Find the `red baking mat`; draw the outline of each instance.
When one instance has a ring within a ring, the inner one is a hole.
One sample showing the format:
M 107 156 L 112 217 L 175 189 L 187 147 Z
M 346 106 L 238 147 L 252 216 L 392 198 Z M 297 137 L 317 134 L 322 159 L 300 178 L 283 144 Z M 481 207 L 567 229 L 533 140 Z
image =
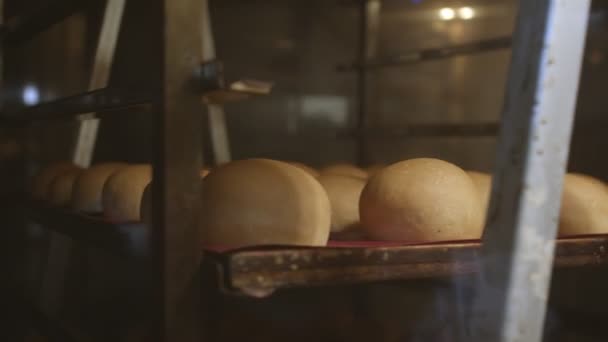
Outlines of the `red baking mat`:
M 240 251 L 261 250 L 274 250 L 297 249 L 322 249 L 345 248 L 385 248 L 411 246 L 435 246 L 461 244 L 480 243 L 482 240 L 470 240 L 448 241 L 425 243 L 398 242 L 386 241 L 354 241 L 330 240 L 326 246 L 303 246 L 269 245 L 248 246 L 246 247 L 237 248 L 226 246 L 204 246 L 204 250 L 215 253 L 227 253 Z
M 354 249 L 375 248 L 408 247 L 419 246 L 451 247 L 455 245 L 470 244 L 481 244 L 481 239 L 475 239 L 471 240 L 461 240 L 423 243 L 383 241 L 375 241 L 369 240 L 365 241 L 343 240 L 330 240 L 327 245 L 322 247 L 304 246 L 294 246 L 262 245 L 237 248 L 226 246 L 204 246 L 204 251 L 215 253 L 229 253 L 245 251 L 275 250 L 300 249 L 314 249 L 318 250 L 323 249 L 348 248 Z M 608 239 L 608 234 L 586 234 L 584 235 L 570 236 L 557 239 L 557 241 L 565 241 L 589 238 L 593 238 L 604 237 Z

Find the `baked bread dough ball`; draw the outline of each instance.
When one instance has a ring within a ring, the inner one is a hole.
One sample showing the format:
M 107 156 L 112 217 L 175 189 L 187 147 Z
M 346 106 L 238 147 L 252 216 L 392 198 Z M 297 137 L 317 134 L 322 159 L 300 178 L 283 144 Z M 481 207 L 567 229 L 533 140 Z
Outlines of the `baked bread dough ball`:
M 492 182 L 492 176 L 486 173 L 475 171 L 467 171 L 467 173 L 471 178 L 477 190 L 479 196 L 483 218 L 484 223 L 487 213 L 490 199 Z
M 133 165 L 121 169 L 117 172 L 110 176 L 104 185 L 102 195 L 103 212 L 106 217 L 112 220 L 119 221 L 136 221 L 140 220 L 140 207 L 143 194 L 145 187 L 152 181 L 152 166 L 145 164 Z
M 99 163 L 80 173 L 74 184 L 71 202 L 71 207 L 73 210 L 90 213 L 100 213 L 103 211 L 102 200 L 102 193 L 105 182 L 115 173 L 128 166 L 126 163 Z
M 336 174 L 338 175 L 354 177 L 362 179 L 366 179 L 369 177 L 368 173 L 364 170 L 360 168 L 353 165 L 347 164 L 337 164 L 331 165 L 326 167 L 321 170 L 321 174 Z
M 360 211 L 362 226 L 370 238 L 378 240 L 399 241 L 418 243 L 455 240 L 476 239 L 481 238 L 483 222 L 478 192 L 470 177 L 460 168 L 450 163 L 438 159 L 420 158 L 396 163 L 384 169 L 368 182 L 362 193 L 360 203 Z
M 50 186 L 48 198 L 48 202 L 52 205 L 57 207 L 61 207 L 68 206 L 71 201 L 74 183 L 83 170 L 79 168 L 74 168 L 57 176 L 53 181 Z
M 322 174 L 318 179 L 328 195 L 331 207 L 331 233 L 341 232 L 355 228 L 360 223 L 359 216 L 359 199 L 362 191 L 366 184 L 364 180 L 359 178 L 334 174 Z
M 320 177 L 319 176 L 319 171 L 309 166 L 299 162 L 289 162 L 290 165 L 295 166 L 303 170 L 312 176 L 316 178 Z
M 202 192 L 202 206 L 200 218 L 200 224 L 202 240 L 205 245 L 239 247 L 251 245 L 295 245 L 318 246 L 326 245 L 329 236 L 331 211 L 328 197 L 323 188 L 316 179 L 301 169 L 286 163 L 264 159 L 249 159 L 230 163 L 213 170 L 203 181 Z
M 57 163 L 50 164 L 40 170 L 37 175 L 34 176 L 32 180 L 30 189 L 31 193 L 31 197 L 36 200 L 47 200 L 50 191 L 50 187 L 55 178 L 63 173 L 71 171 L 75 169 L 80 169 L 79 167 L 70 162 L 61 162 Z
M 608 190 L 603 182 L 592 177 L 580 174 L 570 173 L 565 175 L 562 197 L 559 225 L 559 237 L 592 234 L 604 234 L 608 233 Z
M 143 222 L 149 224 L 152 222 L 152 197 L 151 199 L 152 193 L 152 183 L 149 183 L 145 188 L 142 196 L 140 208 L 140 217 Z M 204 168 L 199 173 L 201 179 L 205 178 L 210 172 L 209 169 Z

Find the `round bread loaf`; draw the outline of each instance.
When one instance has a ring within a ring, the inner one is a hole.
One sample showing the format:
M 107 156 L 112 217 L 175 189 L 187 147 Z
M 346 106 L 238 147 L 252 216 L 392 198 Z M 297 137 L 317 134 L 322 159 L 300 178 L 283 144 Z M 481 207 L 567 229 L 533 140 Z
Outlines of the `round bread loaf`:
M 368 173 L 364 170 L 360 168 L 353 165 L 347 164 L 337 164 L 331 165 L 326 167 L 321 170 L 320 174 L 334 174 L 338 175 L 354 177 L 362 179 L 366 179 L 369 177 Z
M 213 170 L 203 181 L 202 207 L 200 221 L 202 240 L 205 245 L 237 247 L 252 245 L 296 245 L 319 246 L 326 245 L 329 236 L 331 211 L 328 196 L 316 179 L 301 169 L 286 163 L 264 159 L 249 159 L 230 163 Z
M 104 185 L 102 193 L 102 202 L 104 215 L 111 220 L 120 221 L 136 221 L 140 220 L 140 207 L 143 194 L 145 188 L 150 182 L 152 178 L 152 166 L 145 164 L 126 166 L 110 176 Z
M 142 221 L 148 224 L 152 223 L 152 197 L 151 199 L 152 193 L 152 183 L 149 183 L 145 188 L 142 196 L 140 208 L 140 216 Z M 205 178 L 210 172 L 209 169 L 202 169 L 199 173 L 201 179 Z
M 32 198 L 36 200 L 48 200 L 51 184 L 56 177 L 66 172 L 69 172 L 76 169 L 80 169 L 79 167 L 70 162 L 60 162 L 56 163 L 50 164 L 40 170 L 32 180 L 30 189 Z
M 489 205 L 490 196 L 492 183 L 492 176 L 486 173 L 475 171 L 467 171 L 467 173 L 471 178 L 477 190 L 479 196 L 481 207 L 482 212 L 482 216 L 484 223 L 486 217 Z
M 77 177 L 81 174 L 83 170 L 79 168 L 73 168 L 57 176 L 51 183 L 48 197 L 48 201 L 51 205 L 59 207 L 69 206 L 72 197 L 73 187 Z
M 568 236 L 595 234 L 604 234 L 608 233 L 608 190 L 603 182 L 592 177 L 580 174 L 570 173 L 565 175 L 562 197 L 559 225 L 559 236 L 563 237 Z
M 295 166 L 303 170 L 312 176 L 316 178 L 320 177 L 319 176 L 319 171 L 311 167 L 299 162 L 289 162 L 290 165 Z
M 99 163 L 80 173 L 74 184 L 71 202 L 71 208 L 74 210 L 91 213 L 99 213 L 103 212 L 102 199 L 102 194 L 104 185 L 109 178 L 115 173 L 128 166 L 126 163 Z
M 477 239 L 481 237 L 483 224 L 478 192 L 470 177 L 460 168 L 450 163 L 435 159 L 421 158 L 400 162 L 387 167 L 369 181 L 363 191 L 360 200 L 360 213 L 363 228 L 371 239 L 412 242 L 416 243 L 470 239 Z
M 359 199 L 362 191 L 365 185 L 365 181 L 359 178 L 334 174 L 322 174 L 318 179 L 325 190 L 328 196 L 331 206 L 331 233 L 341 232 L 355 228 L 360 223 L 359 216 Z

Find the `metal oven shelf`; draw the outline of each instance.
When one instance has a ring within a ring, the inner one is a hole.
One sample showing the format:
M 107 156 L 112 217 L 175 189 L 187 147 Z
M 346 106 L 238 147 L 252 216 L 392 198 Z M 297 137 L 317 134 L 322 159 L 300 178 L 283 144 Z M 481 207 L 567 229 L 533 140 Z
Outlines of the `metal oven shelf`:
M 100 216 L 73 213 L 66 210 L 51 208 L 39 203 L 32 203 L 27 206 L 26 211 L 27 216 L 35 222 L 49 229 L 68 236 L 78 241 L 123 255 L 138 257 L 148 254 L 147 229 L 144 224 L 135 222 L 131 223 L 113 223 L 106 220 Z
M 444 243 L 421 245 L 405 245 L 374 243 L 354 243 L 349 246 L 332 246 L 320 248 L 281 248 L 266 250 L 257 248 L 226 253 L 211 254 L 213 259 L 221 261 L 224 287 L 253 296 L 265 296 L 280 288 L 347 284 L 390 280 L 430 278 L 469 274 L 477 272 L 480 266 L 481 243 L 477 240 L 468 242 Z M 555 267 L 576 267 L 607 264 L 608 236 L 591 236 L 587 237 L 561 239 L 556 242 Z
M 30 107 L 26 107 L 11 113 L 3 113 L 0 118 L 4 121 L 19 123 L 22 122 L 64 119 L 80 114 L 99 112 L 112 110 L 150 103 L 153 96 L 152 91 L 141 91 L 135 92 L 122 89 L 112 88 L 103 88 L 96 90 L 82 93 Z
M 233 250 L 207 250 L 205 263 L 214 266 L 220 278 L 220 286 L 226 291 L 258 297 L 266 296 L 281 288 L 348 284 L 392 280 L 442 277 L 475 273 L 480 268 L 481 242 L 470 241 L 414 245 L 405 245 L 401 243 L 368 241 L 364 242 L 330 242 L 327 247 L 255 247 Z M 34 204 L 28 210 L 29 216 L 44 226 L 83 242 L 131 256 L 145 256 L 147 252 L 147 228 L 141 223 L 115 224 L 98 217 L 71 213 Z M 608 235 L 590 236 L 557 240 L 555 267 L 575 267 L 608 264 Z

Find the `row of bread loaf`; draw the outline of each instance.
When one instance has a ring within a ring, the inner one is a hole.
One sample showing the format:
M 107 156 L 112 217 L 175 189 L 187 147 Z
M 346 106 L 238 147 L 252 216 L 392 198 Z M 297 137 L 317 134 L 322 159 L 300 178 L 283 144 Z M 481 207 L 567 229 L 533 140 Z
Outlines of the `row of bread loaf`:
M 58 207 L 68 207 L 75 211 L 87 213 L 104 213 L 107 218 L 119 220 L 130 220 L 139 219 L 138 207 L 144 187 L 152 180 L 152 171 L 150 166 L 144 164 L 106 163 L 98 164 L 86 169 L 74 165 L 70 163 L 56 163 L 42 169 L 33 179 L 31 183 L 31 193 L 33 199 L 46 201 L 50 205 Z
M 360 237 L 377 240 L 420 242 L 475 239 L 481 238 L 489 204 L 492 181 L 490 174 L 474 171 L 465 171 L 455 165 L 436 159 L 420 158 L 400 162 L 384 167 L 377 165 L 364 170 L 351 166 L 338 166 L 343 171 L 338 174 L 321 172 L 318 178 L 329 196 L 332 207 L 332 232 L 342 234 L 347 238 Z M 567 172 L 564 179 L 558 233 L 560 237 L 608 233 L 608 189 L 605 183 L 588 175 Z
M 202 243 L 209 245 L 236 246 L 273 244 L 282 245 L 326 245 L 331 232 L 334 238 L 400 241 L 412 243 L 479 239 L 483 232 L 492 179 L 488 174 L 464 170 L 453 164 L 436 159 L 420 158 L 399 162 L 385 167 L 375 166 L 365 170 L 348 164 L 338 164 L 318 170 L 300 163 L 288 163 L 264 159 L 251 159 L 232 162 L 201 173 L 202 183 L 202 206 L 199 213 Z M 151 167 L 145 164 L 105 163 L 82 169 L 66 162 L 45 167 L 32 182 L 32 195 L 35 199 L 48 201 L 51 205 L 70 208 L 76 211 L 91 213 L 101 212 L 109 219 L 119 221 L 149 220 L 151 211 L 150 200 Z M 608 190 L 605 184 L 594 178 L 578 174 L 567 174 L 565 178 L 559 228 L 561 236 L 608 233 Z

